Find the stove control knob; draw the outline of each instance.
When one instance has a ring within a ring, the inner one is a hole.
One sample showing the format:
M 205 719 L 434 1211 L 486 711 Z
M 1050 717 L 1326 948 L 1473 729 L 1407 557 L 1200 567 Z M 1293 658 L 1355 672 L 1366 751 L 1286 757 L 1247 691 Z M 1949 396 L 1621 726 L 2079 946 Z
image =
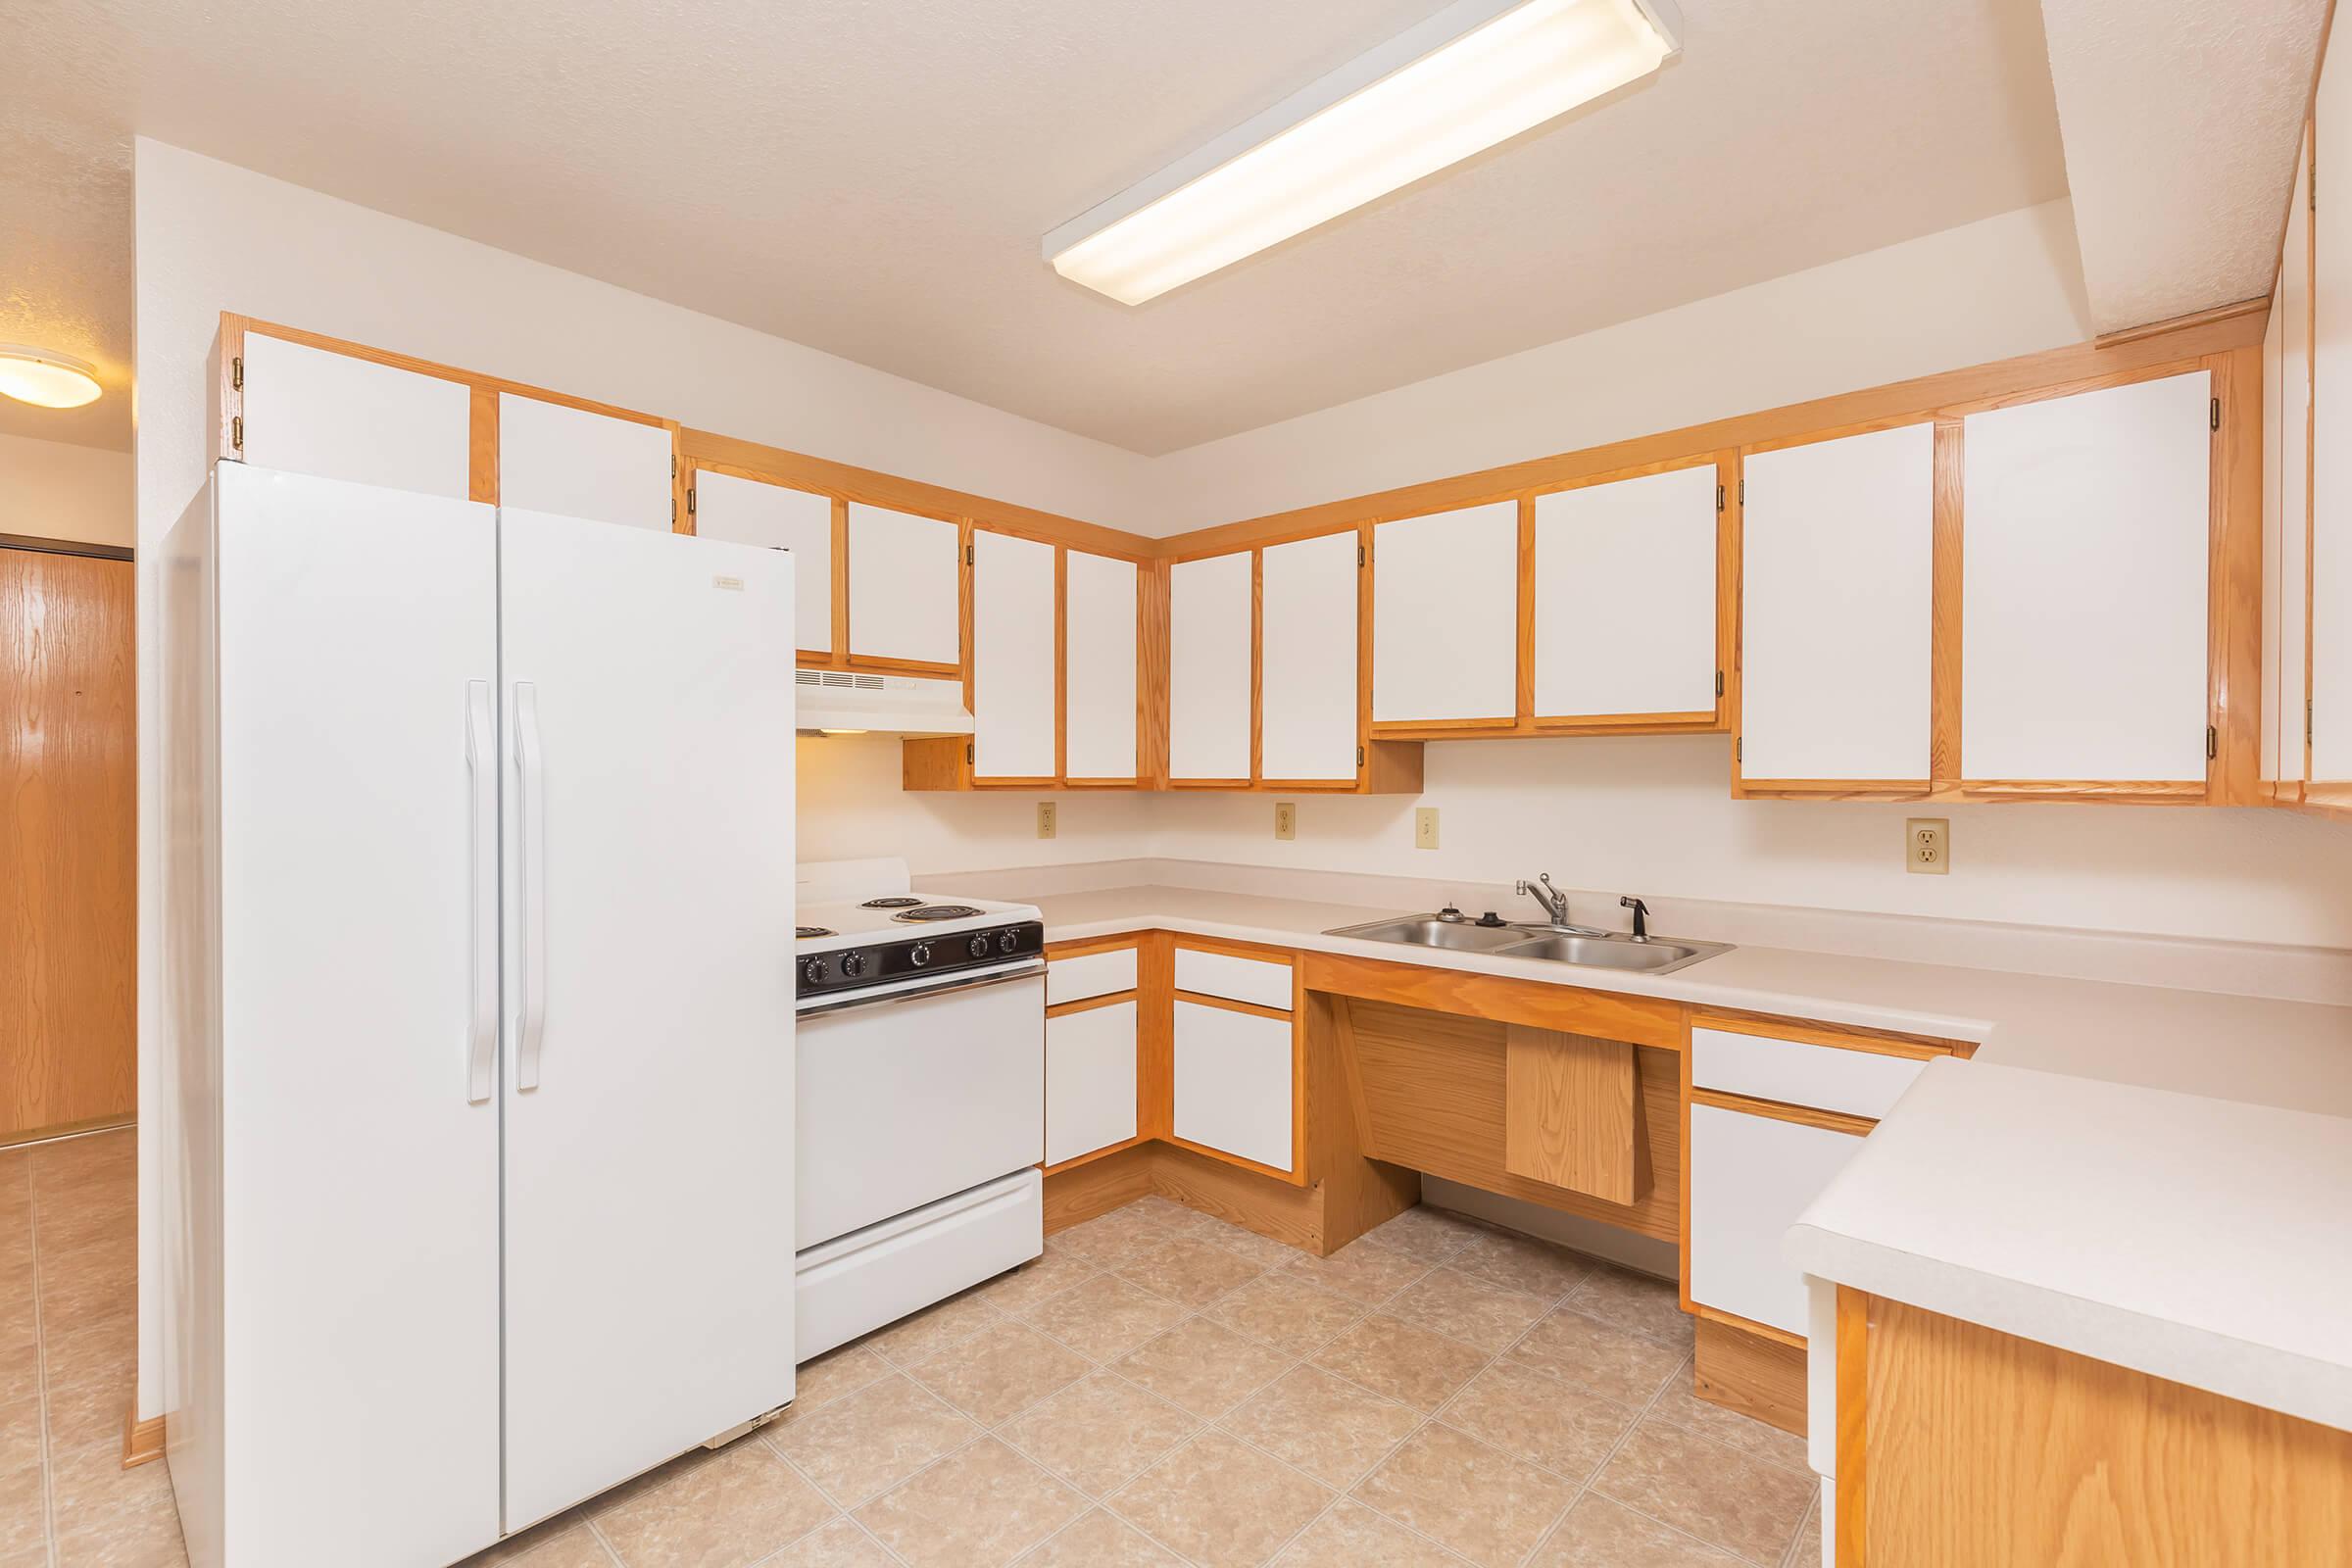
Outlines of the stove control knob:
M 931 949 L 929 943 L 917 943 L 909 952 L 909 961 L 916 967 L 926 966 L 931 960 Z
M 866 966 L 866 961 L 862 954 L 854 951 L 844 955 L 840 960 L 840 967 L 843 975 L 854 978 L 862 974 Z
M 1019 933 L 1013 930 L 1007 930 L 1000 933 L 998 941 L 999 953 L 1008 956 L 1015 952 L 1019 941 Z
M 991 950 L 986 934 L 976 934 L 969 939 L 967 950 L 970 956 L 977 959 L 986 957 Z
M 821 982 L 824 977 L 825 969 L 824 960 L 820 957 L 812 957 L 807 960 L 803 968 L 803 978 L 808 983 L 813 985 Z

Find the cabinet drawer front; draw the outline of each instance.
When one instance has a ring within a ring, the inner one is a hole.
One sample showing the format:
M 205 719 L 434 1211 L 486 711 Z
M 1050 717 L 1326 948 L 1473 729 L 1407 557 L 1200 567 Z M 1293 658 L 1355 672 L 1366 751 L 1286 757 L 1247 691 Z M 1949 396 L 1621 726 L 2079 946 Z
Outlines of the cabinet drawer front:
M 1293 967 L 1287 962 L 1264 960 L 1179 947 L 1175 953 L 1175 990 L 1289 1010 L 1293 1001 Z
M 1858 1136 L 1705 1105 L 1690 1106 L 1690 1294 L 1693 1301 L 1802 1336 L 1807 1333 L 1808 1297 L 1803 1275 L 1781 1258 L 1783 1235 L 1863 1143 Z
M 1129 948 L 1050 959 L 1047 974 L 1047 1003 L 1051 1005 L 1133 990 L 1137 984 L 1137 949 Z
M 1691 1031 L 1691 1081 L 1694 1086 L 1877 1119 L 1883 1117 L 1925 1066 L 1924 1059 L 1809 1044 L 1694 1026 Z
M 1293 1166 L 1293 1051 L 1291 1022 L 1178 1000 L 1173 1006 L 1173 1132 L 1180 1139 L 1288 1172 Z
M 1137 1130 L 1136 1003 L 1125 1002 L 1048 1019 L 1046 1029 L 1046 1164 L 1052 1165 L 1133 1139 Z

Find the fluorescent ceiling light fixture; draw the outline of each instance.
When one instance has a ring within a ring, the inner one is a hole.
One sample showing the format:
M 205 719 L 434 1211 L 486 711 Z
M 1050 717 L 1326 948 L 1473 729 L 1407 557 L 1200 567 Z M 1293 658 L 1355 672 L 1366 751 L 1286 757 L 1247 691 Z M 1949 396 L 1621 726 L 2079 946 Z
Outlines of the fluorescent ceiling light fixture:
M 36 406 L 60 409 L 79 407 L 98 399 L 102 390 L 93 366 L 71 356 L 21 345 L 0 344 L 0 394 Z
M 1143 303 L 1368 203 L 1652 73 L 1680 52 L 1679 22 L 1665 0 L 1460 0 L 1427 22 L 1342 68 L 1170 167 L 1046 235 L 1043 254 L 1061 275 L 1129 305 Z

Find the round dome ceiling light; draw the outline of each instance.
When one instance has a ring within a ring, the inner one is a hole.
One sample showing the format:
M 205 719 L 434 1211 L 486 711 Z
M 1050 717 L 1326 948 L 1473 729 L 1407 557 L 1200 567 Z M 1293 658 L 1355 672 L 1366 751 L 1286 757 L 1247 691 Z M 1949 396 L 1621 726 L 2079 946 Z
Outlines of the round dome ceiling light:
M 80 407 L 97 399 L 102 391 L 94 366 L 71 356 L 26 346 L 0 343 L 0 394 L 38 407 L 62 409 Z

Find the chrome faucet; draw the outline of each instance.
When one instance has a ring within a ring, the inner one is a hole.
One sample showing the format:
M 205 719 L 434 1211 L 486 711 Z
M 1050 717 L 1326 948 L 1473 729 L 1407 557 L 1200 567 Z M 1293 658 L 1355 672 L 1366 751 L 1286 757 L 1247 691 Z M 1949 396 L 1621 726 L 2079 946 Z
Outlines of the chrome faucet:
M 1604 935 L 1596 928 L 1577 926 L 1569 921 L 1568 901 L 1564 893 L 1553 886 L 1547 872 L 1540 872 L 1537 884 L 1520 879 L 1516 884 L 1516 892 L 1534 899 L 1544 910 L 1549 927 L 1555 931 L 1592 936 Z
M 1554 925 L 1568 924 L 1568 904 L 1565 894 L 1553 887 L 1547 872 L 1539 872 L 1540 887 L 1524 879 L 1517 881 L 1515 891 L 1520 895 L 1533 898 L 1544 910 L 1549 922 Z

